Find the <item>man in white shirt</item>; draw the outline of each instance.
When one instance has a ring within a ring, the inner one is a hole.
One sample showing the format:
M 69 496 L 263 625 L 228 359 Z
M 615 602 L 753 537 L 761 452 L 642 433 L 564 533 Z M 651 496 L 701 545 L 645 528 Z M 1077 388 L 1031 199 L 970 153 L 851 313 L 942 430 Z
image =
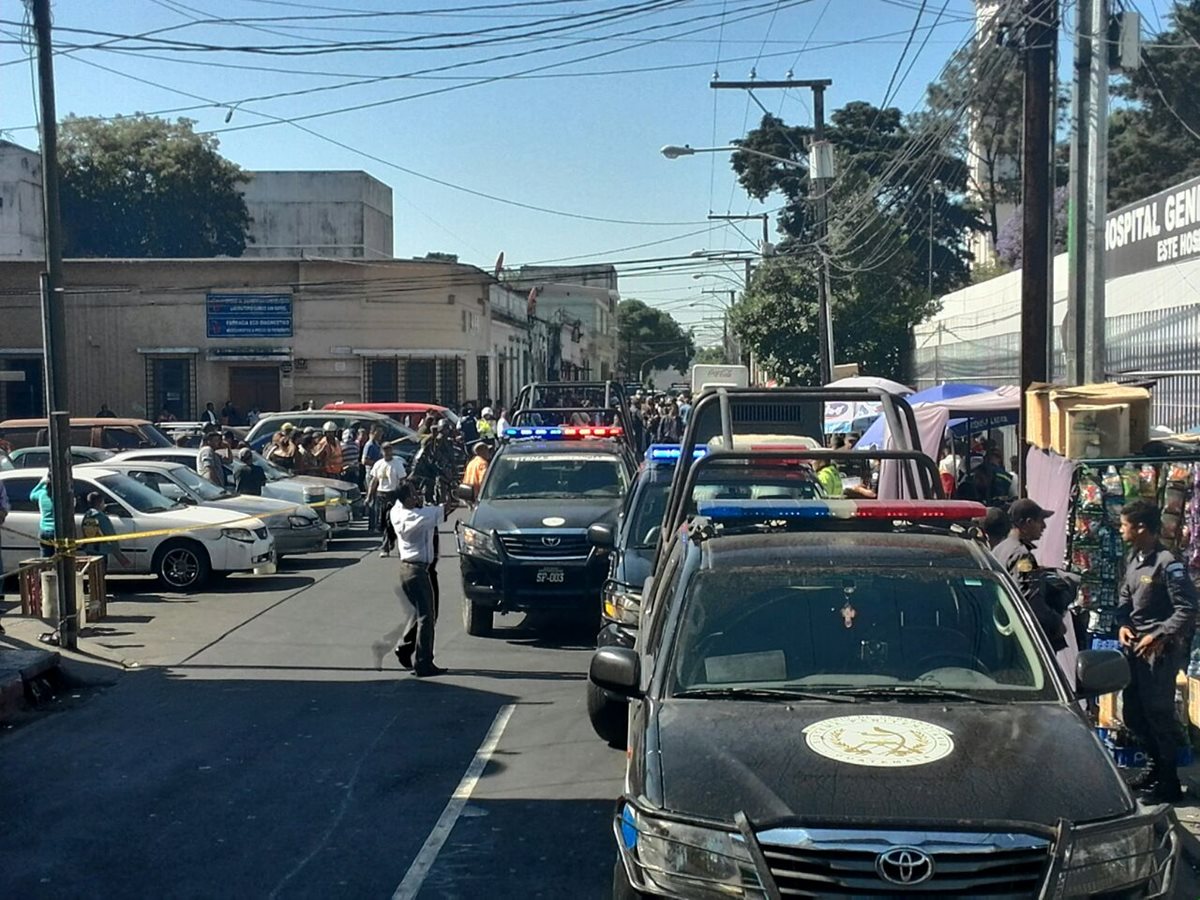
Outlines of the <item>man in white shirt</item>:
M 440 506 L 424 507 L 420 489 L 414 483 L 406 481 L 400 487 L 398 501 L 390 512 L 391 523 L 396 535 L 398 553 L 401 563 L 399 594 L 403 595 L 412 606 L 412 611 L 400 627 L 388 635 L 385 643 L 373 645 L 378 668 L 389 642 L 404 638 L 394 651 L 402 666 L 412 668 L 416 677 L 430 677 L 443 674 L 446 670 L 434 664 L 435 597 L 429 569 L 435 560 L 434 542 L 438 525 L 445 519 L 445 508 Z
M 222 446 L 223 439 L 221 434 L 217 429 L 207 433 L 203 439 L 203 443 L 197 455 L 197 471 L 199 475 L 221 488 L 226 488 L 223 464 L 217 452 L 217 448 Z
M 392 446 L 384 444 L 382 448 L 382 457 L 375 462 L 370 471 L 366 500 L 369 506 L 374 500 L 378 526 L 383 535 L 380 551 L 380 558 L 389 556 L 396 543 L 396 535 L 389 515 L 398 495 L 401 485 L 407 474 L 404 462 L 394 455 L 394 450 Z

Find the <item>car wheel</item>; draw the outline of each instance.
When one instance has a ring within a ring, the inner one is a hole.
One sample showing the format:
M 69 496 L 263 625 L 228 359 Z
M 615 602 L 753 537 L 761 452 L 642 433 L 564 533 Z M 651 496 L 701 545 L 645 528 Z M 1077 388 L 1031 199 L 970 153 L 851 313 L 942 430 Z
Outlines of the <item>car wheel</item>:
M 153 566 L 156 575 L 164 586 L 175 591 L 187 591 L 199 589 L 209 578 L 211 571 L 208 555 L 204 548 L 192 541 L 180 540 L 166 542 L 156 553 Z
M 490 637 L 493 630 L 494 615 L 492 609 L 473 602 L 464 598 L 462 610 L 464 628 L 469 635 L 481 637 Z
M 602 689 L 589 682 L 587 686 L 587 710 L 590 722 L 596 734 L 611 746 L 623 749 L 627 743 L 628 708 L 626 703 L 613 698 Z
M 649 895 L 635 889 L 630 882 L 624 865 L 619 856 L 615 863 L 612 882 L 612 900 L 648 900 Z

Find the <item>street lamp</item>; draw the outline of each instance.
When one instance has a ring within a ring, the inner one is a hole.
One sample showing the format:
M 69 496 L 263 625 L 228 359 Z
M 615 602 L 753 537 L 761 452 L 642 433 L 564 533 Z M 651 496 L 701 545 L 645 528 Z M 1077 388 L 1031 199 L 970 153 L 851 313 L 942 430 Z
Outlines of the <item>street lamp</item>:
M 803 167 L 804 164 L 794 160 L 770 154 L 747 147 L 734 145 L 718 147 L 694 148 L 688 145 L 667 145 L 661 148 L 661 154 L 669 160 L 701 153 L 740 152 L 777 162 L 783 165 L 794 167 Z

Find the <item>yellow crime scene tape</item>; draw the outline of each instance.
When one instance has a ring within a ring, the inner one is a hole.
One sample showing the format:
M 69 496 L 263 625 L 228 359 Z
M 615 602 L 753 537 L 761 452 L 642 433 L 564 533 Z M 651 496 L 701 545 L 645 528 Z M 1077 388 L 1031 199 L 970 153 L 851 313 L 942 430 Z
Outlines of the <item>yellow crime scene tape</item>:
M 278 516 L 287 515 L 302 509 L 314 509 L 329 506 L 347 505 L 340 497 L 310 504 L 298 504 L 272 512 L 260 514 L 248 514 L 224 523 L 205 523 L 188 526 L 69 539 L 61 541 L 37 539 L 38 544 L 55 548 L 56 552 L 50 558 L 56 558 L 78 547 L 93 544 L 118 544 L 136 539 L 181 534 L 203 530 L 219 530 L 238 526 L 238 524 L 254 520 L 272 519 Z M 31 535 L 0 524 L 0 532 L 5 532 L 28 539 Z M 21 570 L 19 568 L 10 572 L 0 572 L 0 580 L 15 575 Z

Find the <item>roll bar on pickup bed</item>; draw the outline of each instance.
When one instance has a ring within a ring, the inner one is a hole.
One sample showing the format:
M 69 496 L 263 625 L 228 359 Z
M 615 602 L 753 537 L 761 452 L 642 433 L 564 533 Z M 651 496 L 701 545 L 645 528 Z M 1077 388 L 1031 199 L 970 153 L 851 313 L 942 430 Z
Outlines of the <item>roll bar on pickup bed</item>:
M 628 405 L 623 385 L 615 381 L 556 381 L 554 382 L 532 382 L 525 385 L 519 390 L 513 405 L 513 411 L 540 407 L 545 408 L 553 408 L 556 404 L 546 403 L 548 396 L 552 394 L 560 396 L 566 394 L 602 399 L 602 407 L 607 409 L 619 405 L 623 408 Z
M 915 418 L 909 404 L 902 398 L 877 388 L 720 388 L 703 394 L 695 400 L 680 442 L 682 446 L 708 445 L 719 437 L 719 448 L 728 451 L 735 449 L 737 435 L 768 434 L 801 437 L 820 442 L 824 437 L 825 405 L 835 403 L 878 403 L 888 425 L 896 451 L 912 453 L 920 448 Z M 917 472 L 925 465 L 911 456 L 889 457 L 892 465 L 899 468 L 905 491 L 913 500 L 940 496 L 923 489 Z M 683 489 L 695 460 L 684 456 L 675 468 L 664 517 L 665 522 L 675 522 L 684 503 Z M 843 451 L 851 459 L 885 459 L 884 453 Z M 940 493 L 940 482 L 935 471 L 933 481 Z M 815 451 L 805 451 L 802 455 L 815 458 Z M 791 457 L 801 454 L 792 449 Z

